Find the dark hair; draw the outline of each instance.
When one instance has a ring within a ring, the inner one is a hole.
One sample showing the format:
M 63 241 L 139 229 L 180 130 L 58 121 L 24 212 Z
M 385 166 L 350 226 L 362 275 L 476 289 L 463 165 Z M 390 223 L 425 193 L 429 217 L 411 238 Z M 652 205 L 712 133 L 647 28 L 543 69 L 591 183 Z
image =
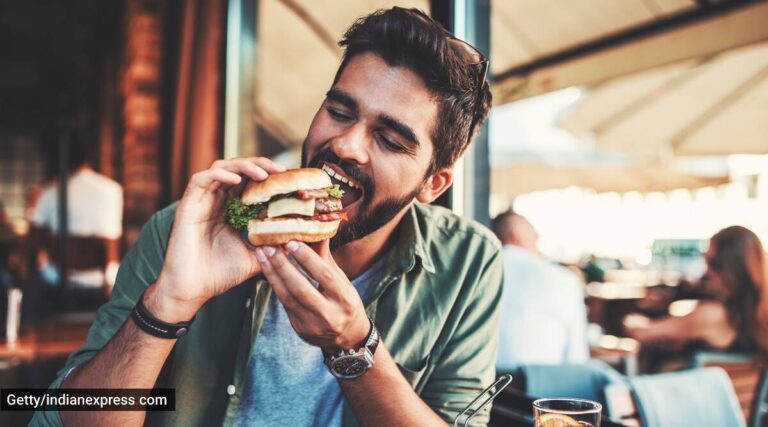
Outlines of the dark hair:
M 89 156 L 85 147 L 85 142 L 83 139 L 82 133 L 74 133 L 68 144 L 69 151 L 68 154 L 68 162 L 69 172 L 74 171 L 85 164 L 90 162 Z
M 732 226 L 718 232 L 710 239 L 714 249 L 714 256 L 708 261 L 709 267 L 720 275 L 727 291 L 727 295 L 724 304 L 741 340 L 750 340 L 749 347 L 756 346 L 758 351 L 764 355 L 768 355 L 768 295 L 765 252 L 759 238 L 749 229 L 739 226 Z
M 503 239 L 503 235 L 508 229 L 512 219 L 516 216 L 519 216 L 511 209 L 510 209 L 499 214 L 491 220 L 491 229 L 499 239 Z
M 67 172 L 70 173 L 87 163 L 90 163 L 93 159 L 86 146 L 86 132 L 79 130 L 64 130 L 54 127 L 50 127 L 43 130 L 40 137 L 40 148 L 42 152 L 47 153 L 44 159 L 45 180 L 49 180 L 54 179 L 59 176 L 59 160 L 61 156 L 60 141 L 63 133 L 68 133 Z
M 338 80 L 349 61 L 357 55 L 364 53 L 374 53 L 392 66 L 405 67 L 419 75 L 438 101 L 437 123 L 433 131 L 434 151 L 433 160 L 427 173 L 429 175 L 442 168 L 451 166 L 466 149 L 487 116 L 491 106 L 491 93 L 485 77 L 488 62 L 482 55 L 469 45 L 454 38 L 446 29 L 419 10 L 394 7 L 386 10 L 380 10 L 359 19 L 347 30 L 339 45 L 345 48 L 343 58 L 333 83 Z

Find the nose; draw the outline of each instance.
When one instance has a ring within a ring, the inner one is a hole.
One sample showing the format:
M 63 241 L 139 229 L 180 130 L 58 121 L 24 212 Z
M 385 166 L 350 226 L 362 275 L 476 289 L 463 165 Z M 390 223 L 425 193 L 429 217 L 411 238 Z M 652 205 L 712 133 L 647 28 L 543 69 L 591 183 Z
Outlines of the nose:
M 357 123 L 347 128 L 340 134 L 331 140 L 331 148 L 340 159 L 350 161 L 362 165 L 367 164 L 369 160 L 369 154 L 370 140 L 367 134 L 366 127 L 361 123 Z

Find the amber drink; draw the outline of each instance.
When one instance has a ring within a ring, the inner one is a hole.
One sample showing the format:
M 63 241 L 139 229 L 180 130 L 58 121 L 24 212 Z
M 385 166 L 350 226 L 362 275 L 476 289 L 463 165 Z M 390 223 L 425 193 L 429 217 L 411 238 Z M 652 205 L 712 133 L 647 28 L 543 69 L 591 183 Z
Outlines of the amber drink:
M 599 403 L 590 400 L 571 398 L 555 398 L 551 399 L 541 399 L 534 401 L 533 406 L 535 420 L 534 427 L 599 427 L 602 407 Z

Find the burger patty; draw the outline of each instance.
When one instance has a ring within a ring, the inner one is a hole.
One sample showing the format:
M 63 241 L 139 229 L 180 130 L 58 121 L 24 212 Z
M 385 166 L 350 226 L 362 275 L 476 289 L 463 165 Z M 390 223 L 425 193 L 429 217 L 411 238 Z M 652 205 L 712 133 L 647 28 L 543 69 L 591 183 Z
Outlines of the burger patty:
M 315 214 L 329 213 L 342 210 L 343 206 L 342 205 L 341 199 L 328 197 L 326 198 L 320 198 L 315 200 Z

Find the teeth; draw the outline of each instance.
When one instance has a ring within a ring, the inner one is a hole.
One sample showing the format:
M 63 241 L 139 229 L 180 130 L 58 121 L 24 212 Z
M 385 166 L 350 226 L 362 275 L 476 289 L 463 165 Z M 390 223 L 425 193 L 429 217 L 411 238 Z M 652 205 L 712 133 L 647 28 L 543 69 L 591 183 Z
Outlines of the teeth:
M 322 170 L 332 177 L 335 178 L 343 183 L 348 185 L 353 188 L 360 189 L 359 185 L 358 185 L 351 180 L 343 176 L 324 164 L 322 167 Z

